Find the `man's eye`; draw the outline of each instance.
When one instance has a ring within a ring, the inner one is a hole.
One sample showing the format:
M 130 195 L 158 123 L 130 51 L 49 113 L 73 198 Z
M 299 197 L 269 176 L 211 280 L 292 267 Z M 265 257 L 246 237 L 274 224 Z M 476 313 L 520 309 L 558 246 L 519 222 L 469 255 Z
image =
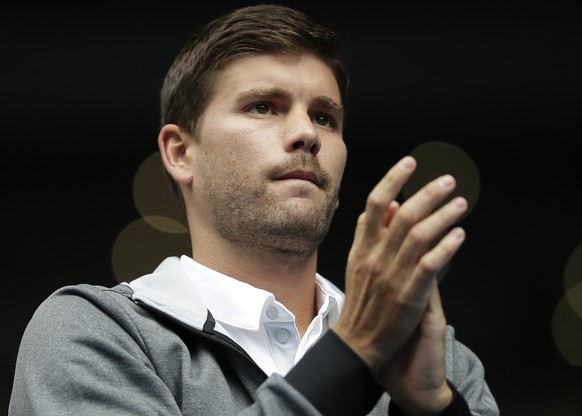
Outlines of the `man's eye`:
M 260 104 L 256 104 L 252 107 L 250 108 L 251 112 L 255 112 L 259 114 L 268 114 L 270 110 L 269 104 L 261 103 Z
M 332 126 L 332 122 L 329 117 L 319 114 L 321 115 L 318 115 L 314 116 L 314 122 L 319 125 L 323 126 L 330 127 Z

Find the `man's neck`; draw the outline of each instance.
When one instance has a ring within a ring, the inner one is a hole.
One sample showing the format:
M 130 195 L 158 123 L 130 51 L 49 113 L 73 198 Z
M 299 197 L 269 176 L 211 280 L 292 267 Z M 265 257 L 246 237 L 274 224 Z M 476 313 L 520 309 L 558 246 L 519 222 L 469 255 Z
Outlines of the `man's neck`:
M 297 327 L 301 337 L 316 314 L 315 279 L 317 259 L 317 251 L 306 257 L 285 253 L 269 253 L 264 250 L 241 249 L 221 250 L 207 250 L 201 246 L 194 250 L 193 259 L 202 264 L 212 269 L 258 288 L 273 293 L 274 297 L 295 315 Z

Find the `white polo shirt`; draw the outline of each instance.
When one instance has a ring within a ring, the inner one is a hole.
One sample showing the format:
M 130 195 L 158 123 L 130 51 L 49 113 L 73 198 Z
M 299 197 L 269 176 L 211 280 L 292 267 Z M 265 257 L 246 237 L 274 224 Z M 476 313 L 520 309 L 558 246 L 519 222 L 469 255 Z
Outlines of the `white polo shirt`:
M 193 281 L 201 297 L 212 314 L 216 322 L 215 330 L 231 338 L 244 349 L 268 376 L 276 372 L 284 376 L 315 342 L 336 322 L 344 300 L 344 295 L 334 284 L 320 275 L 316 273 L 316 306 L 318 312 L 301 339 L 295 323 L 295 316 L 269 292 L 255 287 L 208 268 L 186 256 L 181 256 L 180 261 L 187 274 Z

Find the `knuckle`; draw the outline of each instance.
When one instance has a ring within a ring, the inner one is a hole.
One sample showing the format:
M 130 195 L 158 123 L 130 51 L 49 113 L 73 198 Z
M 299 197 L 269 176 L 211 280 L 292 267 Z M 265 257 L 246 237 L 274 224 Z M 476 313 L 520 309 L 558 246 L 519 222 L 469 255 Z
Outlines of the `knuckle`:
M 396 214 L 395 220 L 397 220 L 399 224 L 401 224 L 407 227 L 408 228 L 412 227 L 416 222 L 417 220 L 416 218 L 410 210 L 402 209 Z
M 365 224 L 366 220 L 366 216 L 365 212 L 359 215 L 357 219 L 357 226 L 363 226 Z
M 423 275 L 432 274 L 436 273 L 439 269 L 439 265 L 429 256 L 424 255 L 418 262 L 418 267 Z
M 425 194 L 426 194 L 431 197 L 438 195 L 442 193 L 442 188 L 435 180 L 427 185 L 424 189 Z
M 368 196 L 366 203 L 367 210 L 368 209 L 375 210 L 381 208 L 386 205 L 387 202 L 381 197 L 378 194 L 372 193 Z
M 413 227 L 412 227 L 408 235 L 408 238 L 411 244 L 415 246 L 425 245 L 428 241 L 427 240 L 428 238 L 426 234 L 423 230 L 422 227 L 417 226 Z

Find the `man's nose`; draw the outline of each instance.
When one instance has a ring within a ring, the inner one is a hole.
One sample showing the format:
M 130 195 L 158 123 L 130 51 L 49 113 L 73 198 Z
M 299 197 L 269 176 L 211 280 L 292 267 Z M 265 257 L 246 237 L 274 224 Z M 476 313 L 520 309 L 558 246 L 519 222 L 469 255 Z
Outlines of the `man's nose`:
M 315 156 L 319 151 L 321 147 L 321 141 L 316 127 L 311 116 L 307 113 L 298 111 L 289 113 L 287 123 L 287 130 L 285 147 L 288 152 L 292 152 L 300 150 L 310 153 Z

